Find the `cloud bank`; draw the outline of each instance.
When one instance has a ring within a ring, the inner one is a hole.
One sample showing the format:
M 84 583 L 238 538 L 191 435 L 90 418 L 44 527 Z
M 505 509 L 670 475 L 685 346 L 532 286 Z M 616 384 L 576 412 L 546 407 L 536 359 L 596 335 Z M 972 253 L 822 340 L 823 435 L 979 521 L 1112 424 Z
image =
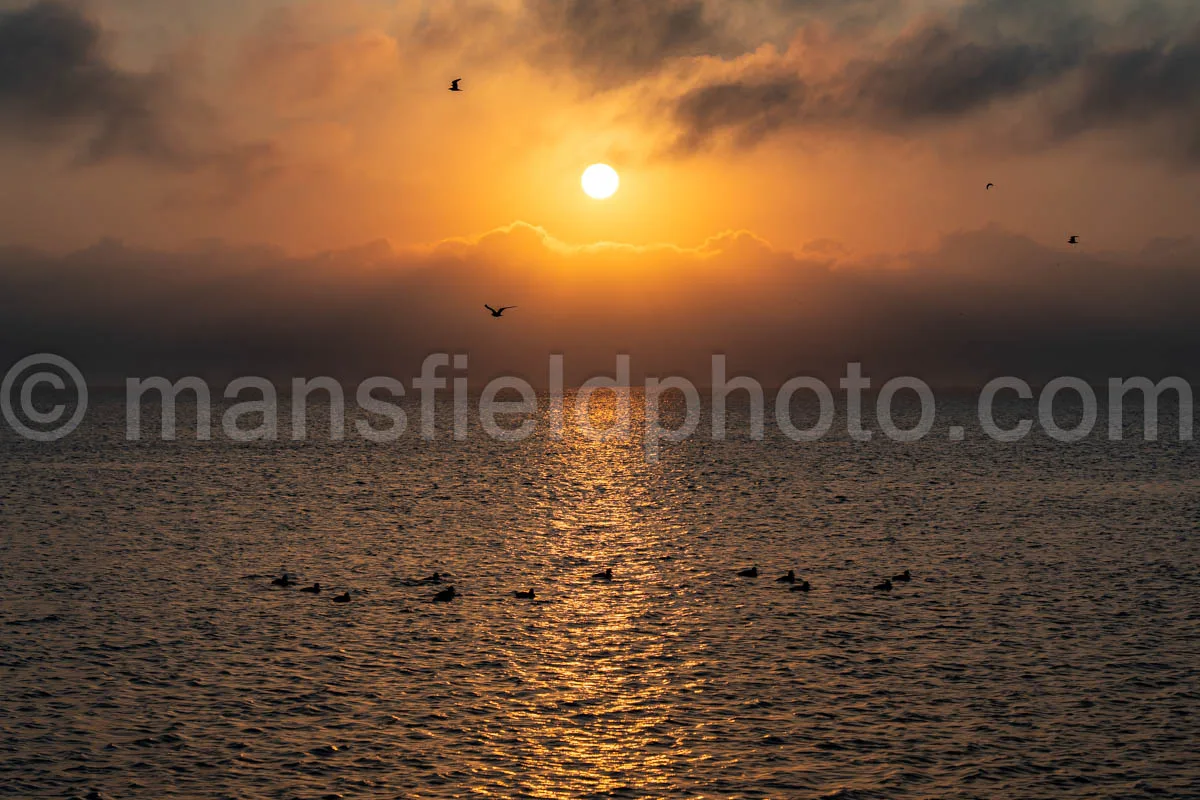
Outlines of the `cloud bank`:
M 454 240 L 418 250 L 396 251 L 385 243 L 298 259 L 267 248 L 247 249 L 212 244 L 177 253 L 139 251 L 110 242 L 60 258 L 19 250 L 0 251 L 0 362 L 11 363 L 33 352 L 57 352 L 75 361 L 93 381 L 119 382 L 129 376 L 196 374 L 216 381 L 249 374 L 281 379 L 327 375 L 350 381 L 382 373 L 408 380 L 430 352 L 468 353 L 473 381 L 510 373 L 544 384 L 547 356 L 563 352 L 570 382 L 612 372 L 616 353 L 632 355 L 635 374 L 680 375 L 705 383 L 712 353 L 726 353 L 732 370 L 774 385 L 799 374 L 836 381 L 849 361 L 860 361 L 875 379 L 908 374 L 942 386 L 968 386 L 1010 373 L 1036 383 L 1065 374 L 1098 381 L 1114 376 L 1200 376 L 1200 326 L 1193 313 L 1200 299 L 1200 244 L 1190 240 L 1156 241 L 1139 253 L 1115 254 L 1057 251 L 996 229 L 955 234 L 932 251 L 867 262 L 848 261 L 835 243 L 818 242 L 800 254 L 781 252 L 748 233 L 728 233 L 693 249 L 615 245 L 569 246 L 520 223 L 473 240 Z M 520 306 L 502 320 L 493 320 L 483 304 Z

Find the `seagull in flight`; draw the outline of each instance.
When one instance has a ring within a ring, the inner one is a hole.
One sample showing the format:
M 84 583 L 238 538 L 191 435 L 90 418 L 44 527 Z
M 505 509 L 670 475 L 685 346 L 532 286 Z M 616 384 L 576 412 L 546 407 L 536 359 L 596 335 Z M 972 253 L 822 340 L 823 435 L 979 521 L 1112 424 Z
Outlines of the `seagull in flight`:
M 1077 235 L 1073 235 L 1069 237 L 1068 244 L 1075 245 L 1080 243 Z
M 460 78 L 452 80 L 451 85 L 448 90 L 454 92 L 460 92 L 464 90 L 459 87 L 459 83 L 463 80 Z
M 508 310 L 518 308 L 515 306 L 502 307 L 497 310 L 489 305 L 485 304 L 486 309 L 491 312 L 492 317 L 497 318 L 502 317 L 504 312 Z

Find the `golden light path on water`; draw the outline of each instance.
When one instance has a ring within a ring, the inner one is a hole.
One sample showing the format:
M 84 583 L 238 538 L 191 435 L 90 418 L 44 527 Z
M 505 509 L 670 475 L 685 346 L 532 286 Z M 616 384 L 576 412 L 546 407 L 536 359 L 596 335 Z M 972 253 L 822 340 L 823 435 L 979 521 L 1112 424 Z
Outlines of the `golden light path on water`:
M 513 659 L 519 680 L 541 699 L 538 705 L 516 714 L 529 733 L 527 749 L 518 762 L 533 797 L 576 798 L 582 790 L 601 795 L 629 786 L 629 775 L 640 775 L 639 789 L 648 791 L 670 785 L 677 763 L 690 757 L 689 749 L 659 747 L 671 714 L 664 687 L 670 683 L 672 640 L 677 634 L 668 624 L 650 632 L 644 624 L 657 614 L 648 588 L 659 580 L 652 561 L 630 558 L 631 554 L 656 548 L 642 522 L 655 501 L 649 495 L 644 473 L 646 465 L 639 445 L 570 436 L 547 460 L 556 487 L 546 508 L 554 534 L 548 542 L 552 560 L 579 561 L 598 569 L 617 563 L 618 582 L 578 587 L 561 595 L 561 602 L 536 622 L 536 662 Z M 592 406 L 591 423 L 599 430 L 620 423 L 613 398 L 600 395 Z M 656 536 L 671 537 L 674 530 L 661 527 Z

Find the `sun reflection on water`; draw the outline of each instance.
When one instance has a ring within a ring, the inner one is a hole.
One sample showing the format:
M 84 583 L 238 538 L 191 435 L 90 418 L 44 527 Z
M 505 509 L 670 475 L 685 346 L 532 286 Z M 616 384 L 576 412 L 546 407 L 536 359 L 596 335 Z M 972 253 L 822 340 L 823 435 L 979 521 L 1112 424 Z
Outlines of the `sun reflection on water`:
M 545 474 L 548 484 L 546 512 L 553 535 L 547 543 L 551 560 L 576 567 L 536 623 L 535 659 L 516 658 L 512 666 L 529 702 L 512 716 L 521 729 L 519 762 L 524 772 L 519 781 L 533 797 L 572 798 L 585 791 L 602 795 L 628 786 L 628 775 L 639 775 L 638 790 L 668 786 L 676 763 L 691 756 L 686 748 L 671 747 L 669 707 L 665 694 L 674 666 L 671 625 L 658 611 L 651 588 L 660 583 L 658 545 L 672 530 L 663 522 L 652 482 L 654 467 L 646 465 L 638 441 L 598 440 L 571 434 L 546 453 Z M 601 430 L 625 421 L 611 393 L 597 394 L 590 408 L 592 425 Z M 617 578 L 611 583 L 592 581 L 590 574 L 611 566 Z M 630 423 L 637 429 L 640 406 L 635 403 Z

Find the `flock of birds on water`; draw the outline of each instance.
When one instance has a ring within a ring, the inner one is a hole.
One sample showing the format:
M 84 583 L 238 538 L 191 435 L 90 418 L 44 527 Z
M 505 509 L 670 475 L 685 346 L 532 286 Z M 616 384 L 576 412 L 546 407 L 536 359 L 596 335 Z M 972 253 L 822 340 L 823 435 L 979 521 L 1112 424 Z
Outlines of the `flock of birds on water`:
M 790 592 L 811 592 L 812 586 L 809 581 L 797 577 L 794 570 L 789 569 L 787 573 L 775 579 L 776 583 L 790 585 Z M 912 581 L 912 574 L 908 568 L 903 571 L 872 586 L 874 591 L 889 592 L 893 590 L 895 583 L 908 583 Z M 450 602 L 461 596 L 453 585 L 439 591 L 430 598 L 430 602 L 441 603 Z M 281 576 L 272 579 L 271 586 L 283 588 L 291 588 L 299 585 L 284 571 Z M 444 576 L 436 571 L 429 577 L 409 582 L 412 585 L 435 585 L 444 583 Z M 609 583 L 614 582 L 614 572 L 611 567 L 590 576 L 594 582 Z M 512 594 L 517 600 L 536 600 L 537 596 L 534 587 L 526 590 L 514 590 Z M 755 566 L 737 572 L 737 577 L 752 579 L 760 577 L 759 567 Z M 322 594 L 323 588 L 318 581 L 312 585 L 299 588 L 300 592 L 315 595 Z M 333 598 L 334 603 L 352 603 L 351 593 L 347 591 Z M 264 577 L 256 574 L 244 576 L 250 580 Z

